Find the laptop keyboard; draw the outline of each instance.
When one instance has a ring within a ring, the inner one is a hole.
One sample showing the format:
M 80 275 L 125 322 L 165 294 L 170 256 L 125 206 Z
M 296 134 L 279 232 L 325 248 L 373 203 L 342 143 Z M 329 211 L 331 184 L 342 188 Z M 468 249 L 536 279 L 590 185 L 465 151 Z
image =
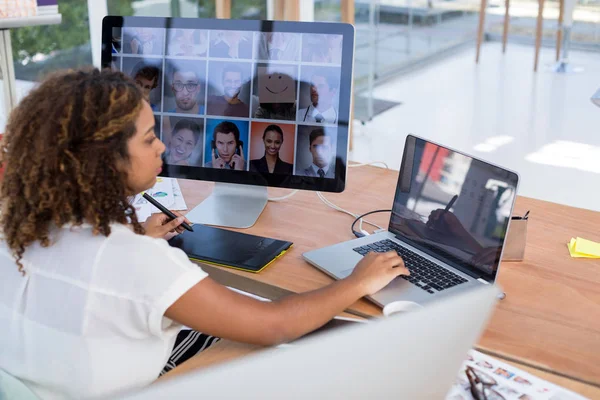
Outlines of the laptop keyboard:
M 394 250 L 402 257 L 406 266 L 410 270 L 411 276 L 401 276 L 401 278 L 406 280 L 425 291 L 431 294 L 442 291 L 463 283 L 467 282 L 467 280 L 448 270 L 439 266 L 425 258 L 403 247 L 391 240 L 387 239 L 376 242 L 352 249 L 363 256 L 370 252 L 385 252 Z

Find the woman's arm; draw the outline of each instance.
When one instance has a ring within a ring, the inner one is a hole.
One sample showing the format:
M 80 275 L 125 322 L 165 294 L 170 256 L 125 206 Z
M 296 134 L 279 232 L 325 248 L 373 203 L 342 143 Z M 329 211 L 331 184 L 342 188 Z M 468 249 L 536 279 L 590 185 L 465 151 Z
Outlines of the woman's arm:
M 362 297 L 377 292 L 399 275 L 409 273 L 400 257 L 394 252 L 387 253 L 370 253 L 359 262 L 351 276 L 320 289 L 302 294 L 291 295 L 275 302 L 262 302 L 232 291 L 209 278 L 204 279 L 192 288 L 167 309 L 165 316 L 182 324 L 204 333 L 236 341 L 264 345 L 271 345 L 293 340 L 321 326 Z

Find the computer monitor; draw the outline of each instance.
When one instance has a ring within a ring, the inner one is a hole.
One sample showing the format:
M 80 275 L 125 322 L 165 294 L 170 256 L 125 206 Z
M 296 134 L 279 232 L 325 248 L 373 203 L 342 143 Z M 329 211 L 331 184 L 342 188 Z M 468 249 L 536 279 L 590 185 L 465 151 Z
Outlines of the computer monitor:
M 248 227 L 254 224 L 267 202 L 267 186 L 296 189 L 335 192 L 344 191 L 347 163 L 349 119 L 351 105 L 354 31 L 350 24 L 182 18 L 106 16 L 103 21 L 102 66 L 122 71 L 133 78 L 142 89 L 155 114 L 157 134 L 166 146 L 162 176 L 217 182 L 211 196 L 186 215 L 192 222 L 235 227 Z
M 286 348 L 267 349 L 234 361 L 160 380 L 151 386 L 110 397 L 127 400 L 206 397 L 224 399 L 399 399 L 421 400 L 445 399 L 457 376 L 468 352 L 483 331 L 497 301 L 498 288 L 490 285 L 476 288 L 429 303 L 426 307 L 378 321 L 341 328 L 313 336 Z

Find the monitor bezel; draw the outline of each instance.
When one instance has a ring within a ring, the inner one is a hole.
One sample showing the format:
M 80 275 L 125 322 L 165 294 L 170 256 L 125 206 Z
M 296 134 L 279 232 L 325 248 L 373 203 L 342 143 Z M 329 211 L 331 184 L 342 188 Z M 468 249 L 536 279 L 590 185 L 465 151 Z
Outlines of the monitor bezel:
M 111 50 L 113 28 L 134 27 L 149 27 L 170 29 L 179 28 L 184 29 L 229 30 L 260 32 L 282 32 L 316 34 L 330 34 L 343 35 L 342 56 L 340 76 L 336 154 L 335 165 L 335 178 L 323 178 L 295 175 L 262 174 L 257 172 L 227 170 L 199 167 L 164 165 L 161 175 L 165 177 L 273 187 L 340 193 L 345 189 L 348 161 L 349 143 L 350 111 L 352 104 L 353 68 L 354 56 L 354 28 L 351 24 L 320 22 L 304 22 L 187 18 L 161 17 L 141 17 L 105 16 L 102 25 L 102 37 L 101 64 L 103 68 L 110 68 L 113 57 Z M 300 125 L 297 121 L 281 121 Z

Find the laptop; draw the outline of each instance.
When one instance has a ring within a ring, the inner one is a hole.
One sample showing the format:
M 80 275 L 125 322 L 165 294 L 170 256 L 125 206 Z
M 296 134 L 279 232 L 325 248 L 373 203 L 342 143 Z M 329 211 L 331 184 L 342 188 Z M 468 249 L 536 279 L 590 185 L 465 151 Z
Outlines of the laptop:
M 367 323 L 337 329 L 299 341 L 293 346 L 268 349 L 235 361 L 161 380 L 141 390 L 123 394 L 124 397 L 110 396 L 125 400 L 148 399 L 191 399 L 200 398 L 223 399 L 373 399 L 444 399 L 454 382 L 468 351 L 477 340 L 483 330 L 496 302 L 497 287 L 482 287 L 430 304 L 418 310 Z
M 439 296 L 450 294 L 480 285 L 494 284 L 499 270 L 501 257 L 516 196 L 519 178 L 516 173 L 445 146 L 409 134 L 406 140 L 388 230 L 302 254 L 306 261 L 337 280 L 350 275 L 358 262 L 369 252 L 398 251 L 412 275 L 398 277 L 383 289 L 368 298 L 382 307 L 394 301 L 410 301 L 421 304 Z

